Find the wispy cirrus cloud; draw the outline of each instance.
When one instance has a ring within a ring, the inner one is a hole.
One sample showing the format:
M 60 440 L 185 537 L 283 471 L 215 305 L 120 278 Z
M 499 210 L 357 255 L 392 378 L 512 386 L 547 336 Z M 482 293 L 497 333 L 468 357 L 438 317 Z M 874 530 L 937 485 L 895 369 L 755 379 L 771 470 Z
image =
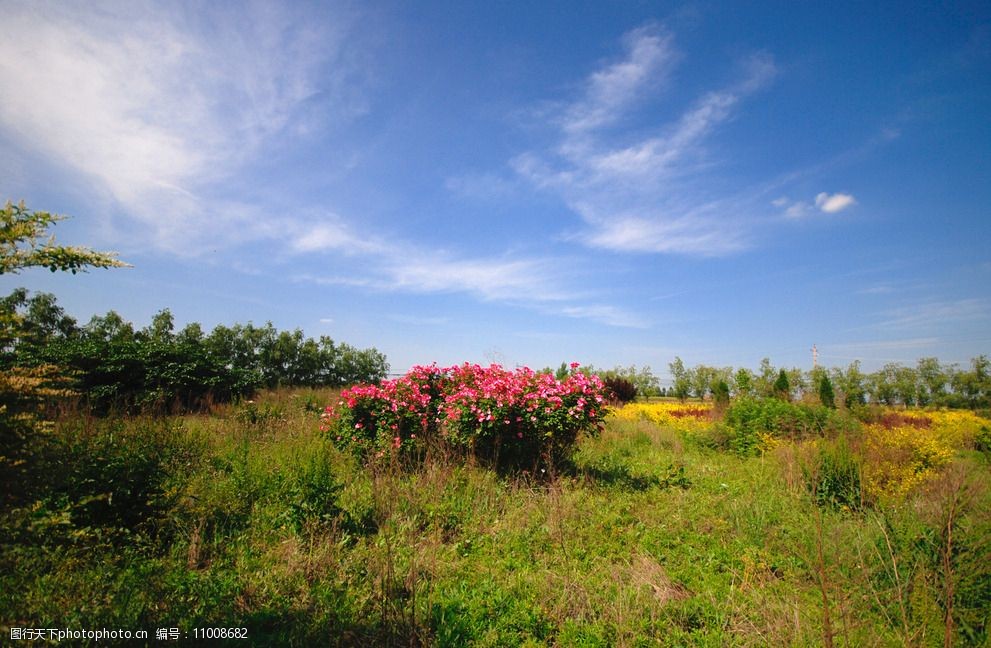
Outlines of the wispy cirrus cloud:
M 590 75 L 586 81 L 582 97 L 565 108 L 560 119 L 560 125 L 563 131 L 574 136 L 598 129 L 616 121 L 630 105 L 641 99 L 643 87 L 657 87 L 665 82 L 677 58 L 671 34 L 655 26 L 645 26 L 627 33 L 623 39 L 627 55 L 623 60 L 606 65 Z
M 991 301 L 983 298 L 966 298 L 954 300 L 932 300 L 889 309 L 881 314 L 881 319 L 873 324 L 872 328 L 894 331 L 936 331 L 949 327 L 959 328 L 962 324 L 982 322 L 991 322 Z
M 642 318 L 613 305 L 590 302 L 590 296 L 569 288 L 571 278 L 563 269 L 568 265 L 557 259 L 548 258 L 490 257 L 462 257 L 439 251 L 421 249 L 411 245 L 380 240 L 368 240 L 365 245 L 375 249 L 375 263 L 368 266 L 361 276 L 350 274 L 325 275 L 299 274 L 294 278 L 298 281 L 323 285 L 344 286 L 382 292 L 396 292 L 416 294 L 466 294 L 482 301 L 507 303 L 553 315 L 587 320 L 610 326 L 644 328 L 649 325 Z M 300 254 L 335 252 L 356 255 L 355 249 L 348 244 L 351 234 L 345 229 L 330 236 L 307 240 L 314 246 L 297 248 Z
M 528 151 L 509 162 L 514 171 L 538 188 L 554 192 L 585 222 L 585 228 L 569 236 L 588 246 L 623 252 L 652 252 L 720 256 L 747 246 L 746 214 L 740 208 L 689 186 L 698 186 L 683 180 L 704 178 L 706 140 L 722 124 L 730 120 L 742 101 L 765 86 L 777 72 L 771 56 L 757 53 L 739 62 L 740 71 L 735 83 L 702 94 L 678 117 L 630 140 L 630 133 L 618 134 L 611 128 L 621 122 L 635 107 L 663 87 L 680 56 L 669 33 L 653 25 L 628 32 L 623 39 L 625 54 L 620 61 L 604 65 L 587 77 L 581 97 L 560 110 L 560 117 L 548 121 L 559 130 L 558 145 L 545 151 Z
M 878 362 L 904 362 L 911 363 L 922 355 L 936 354 L 945 341 L 939 337 L 915 337 L 909 338 L 843 342 L 819 345 L 820 356 L 824 362 L 860 360 Z
M 346 55 L 348 16 L 342 11 L 335 27 L 309 20 L 302 10 L 264 3 L 246 3 L 233 13 L 217 5 L 164 4 L 147 2 L 77 4 L 41 1 L 4 4 L 5 36 L 0 42 L 0 130 L 26 152 L 47 159 L 63 170 L 86 179 L 94 192 L 109 198 L 139 239 L 176 254 L 190 254 L 218 244 L 279 237 L 281 221 L 268 209 L 225 197 L 222 182 L 241 166 L 256 159 L 267 144 L 309 127 L 306 107 L 317 101 L 343 121 L 362 110 L 360 93 L 344 82 L 356 74 Z

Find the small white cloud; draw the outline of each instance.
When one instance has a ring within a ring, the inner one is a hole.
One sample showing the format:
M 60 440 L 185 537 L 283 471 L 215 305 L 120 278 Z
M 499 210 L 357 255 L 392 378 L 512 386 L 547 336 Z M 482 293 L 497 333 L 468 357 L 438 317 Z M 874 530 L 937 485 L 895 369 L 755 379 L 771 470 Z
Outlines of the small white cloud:
M 330 324 L 334 323 L 334 319 L 330 318 L 321 318 L 320 317 L 319 322 L 325 324 Z
M 837 193 L 831 195 L 825 192 L 820 192 L 815 199 L 815 206 L 825 213 L 836 213 L 856 204 L 855 198 L 849 194 Z
M 776 207 L 782 208 L 786 206 L 790 202 L 788 198 L 784 197 L 780 197 L 774 200 L 773 200 L 771 204 Z
M 808 214 L 812 209 L 809 204 L 802 202 L 795 202 L 789 206 L 785 211 L 785 215 L 790 218 L 800 218 Z

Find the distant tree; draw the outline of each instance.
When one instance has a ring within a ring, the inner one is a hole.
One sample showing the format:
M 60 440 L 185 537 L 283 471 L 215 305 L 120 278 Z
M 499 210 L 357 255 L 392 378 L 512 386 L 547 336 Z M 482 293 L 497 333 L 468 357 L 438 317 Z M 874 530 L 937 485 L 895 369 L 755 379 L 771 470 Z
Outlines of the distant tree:
M 725 379 L 719 378 L 713 385 L 712 391 L 714 403 L 716 408 L 721 411 L 729 405 L 730 397 L 730 390 L 729 385 Z
M 865 374 L 860 370 L 860 361 L 856 360 L 849 365 L 845 371 L 841 369 L 834 369 L 832 373 L 833 384 L 842 393 L 844 406 L 849 407 L 865 404 L 867 392 Z
M 741 368 L 736 371 L 734 378 L 735 387 L 737 395 L 743 397 L 752 396 L 755 391 L 755 374 L 749 369 L 745 368 Z
M 158 342 L 166 343 L 172 340 L 175 326 L 174 321 L 174 317 L 169 309 L 166 308 L 154 315 L 150 326 L 141 332 L 149 339 Z
M 947 394 L 947 387 L 950 382 L 950 369 L 944 366 L 935 357 L 925 357 L 918 360 L 916 368 L 920 384 L 918 395 L 919 405 L 936 404 L 941 403 Z
M 835 396 L 832 382 L 827 374 L 824 372 L 817 383 L 817 392 L 821 404 L 829 408 L 835 408 Z
M 894 392 L 897 400 L 905 406 L 909 407 L 917 405 L 920 389 L 918 372 L 913 368 L 900 365 L 896 365 L 892 376 Z
M 952 383 L 956 396 L 961 400 L 963 405 L 974 408 L 991 406 L 991 361 L 985 354 L 972 359 L 970 371 L 958 371 L 953 377 Z
M 777 377 L 773 385 L 773 392 L 775 397 L 781 400 L 789 401 L 791 398 L 791 387 L 787 373 L 784 369 L 780 369 Z
M 712 367 L 700 364 L 689 371 L 689 379 L 691 383 L 693 393 L 697 398 L 704 399 L 710 391 L 716 376 L 716 370 Z
M 866 381 L 867 389 L 873 402 L 890 406 L 896 402 L 894 383 L 894 376 L 896 365 L 890 363 L 877 371 L 867 375 Z
M 774 384 L 778 374 L 769 359 L 765 357 L 760 362 L 759 370 L 755 381 L 756 391 L 759 396 L 769 397 L 775 395 Z
M 809 384 L 805 376 L 805 372 L 799 368 L 793 368 L 785 370 L 789 384 L 789 392 L 790 396 L 799 397 L 809 389 Z
M 670 391 L 674 396 L 683 401 L 691 394 L 692 384 L 689 372 L 680 357 L 676 357 L 669 365 L 669 370 L 673 379 L 673 385 Z

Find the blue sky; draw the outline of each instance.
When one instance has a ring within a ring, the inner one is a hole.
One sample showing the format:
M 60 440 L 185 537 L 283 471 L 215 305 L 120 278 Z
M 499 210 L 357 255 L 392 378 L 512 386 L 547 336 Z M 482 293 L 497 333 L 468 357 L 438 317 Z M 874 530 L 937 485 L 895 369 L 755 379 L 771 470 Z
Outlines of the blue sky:
M 0 197 L 71 216 L 54 230 L 59 242 L 116 250 L 133 268 L 61 277 L 37 269 L 0 279 L 4 293 L 19 285 L 52 293 L 81 322 L 112 309 L 141 326 L 167 306 L 178 323 L 269 322 L 384 352 L 397 372 L 417 363 L 497 362 L 538 367 L 574 360 L 598 366 L 649 365 L 662 375 L 676 354 L 686 362 L 755 367 L 765 355 L 777 365 L 809 367 L 814 343 L 824 364 L 842 366 L 857 358 L 868 368 L 930 356 L 962 364 L 991 349 L 991 15 L 984 2 L 932 3 L 296 3 L 0 2 Z

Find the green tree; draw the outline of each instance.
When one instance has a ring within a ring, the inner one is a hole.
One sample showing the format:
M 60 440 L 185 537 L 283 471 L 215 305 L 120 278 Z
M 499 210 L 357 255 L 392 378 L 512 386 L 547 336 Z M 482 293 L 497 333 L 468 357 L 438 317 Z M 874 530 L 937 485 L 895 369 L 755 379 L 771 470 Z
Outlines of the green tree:
M 773 384 L 773 392 L 775 397 L 785 401 L 790 401 L 791 397 L 791 388 L 787 372 L 783 369 L 780 369 L 777 377 Z
M 947 386 L 950 381 L 950 371 L 934 357 L 925 357 L 918 360 L 916 368 L 920 384 L 918 397 L 919 405 L 940 404 L 946 396 Z
M 56 245 L 53 236 L 45 238 L 49 227 L 66 218 L 43 211 L 33 211 L 26 208 L 23 201 L 16 205 L 9 200 L 0 212 L 0 274 L 17 273 L 23 269 L 33 267 L 45 267 L 53 271 L 67 271 L 75 273 L 88 267 L 108 268 L 113 267 L 123 267 L 127 265 L 117 259 L 115 254 L 94 251 L 88 248 Z
M 832 382 L 827 374 L 824 372 L 817 384 L 817 391 L 821 404 L 829 408 L 835 408 L 835 396 Z
M 692 383 L 690 373 L 686 368 L 680 357 L 676 357 L 669 365 L 669 370 L 673 380 L 673 384 L 672 391 L 674 396 L 683 401 L 688 397 L 692 389 Z
M 755 383 L 757 394 L 760 396 L 769 397 L 775 395 L 774 384 L 777 376 L 777 372 L 769 359 L 765 357 L 761 360 L 759 369 Z
M 729 385 L 725 379 L 719 378 L 714 383 L 712 387 L 713 400 L 716 408 L 720 411 L 724 410 L 728 405 L 730 400 L 730 390 Z
M 845 371 L 837 368 L 833 370 L 833 384 L 838 387 L 843 396 L 844 405 L 849 408 L 858 405 L 864 405 L 867 392 L 865 384 L 867 378 L 860 368 L 860 364 L 859 360 L 855 360 L 849 365 Z
M 985 354 L 971 359 L 971 369 L 967 371 L 960 371 L 954 374 L 952 383 L 957 399 L 964 405 L 971 408 L 986 407 L 991 406 L 991 361 Z
M 23 502 L 30 494 L 31 485 L 37 482 L 37 460 L 41 451 L 39 435 L 43 427 L 37 407 L 46 400 L 63 395 L 65 391 L 61 372 L 51 366 L 42 365 L 25 368 L 8 366 L 9 357 L 4 357 L 4 369 L 0 374 L 0 496 L 0 510 Z M 112 254 L 96 252 L 87 248 L 58 246 L 52 236 L 45 239 L 48 228 L 64 218 L 50 213 L 27 210 L 23 202 L 16 205 L 8 201 L 0 212 L 0 274 L 15 274 L 30 267 L 45 267 L 53 271 L 67 271 L 75 273 L 88 267 L 120 267 L 125 265 Z M 44 334 L 46 329 L 71 328 L 64 314 L 54 308 L 54 299 L 44 297 L 30 305 L 27 318 L 17 311 L 16 300 L 6 301 L 0 311 L 0 347 L 5 353 L 13 351 L 16 341 Z M 25 323 L 32 320 L 34 331 Z
M 755 376 L 752 370 L 745 368 L 741 368 L 736 371 L 734 377 L 735 387 L 737 396 L 746 397 L 754 395 L 755 391 Z

